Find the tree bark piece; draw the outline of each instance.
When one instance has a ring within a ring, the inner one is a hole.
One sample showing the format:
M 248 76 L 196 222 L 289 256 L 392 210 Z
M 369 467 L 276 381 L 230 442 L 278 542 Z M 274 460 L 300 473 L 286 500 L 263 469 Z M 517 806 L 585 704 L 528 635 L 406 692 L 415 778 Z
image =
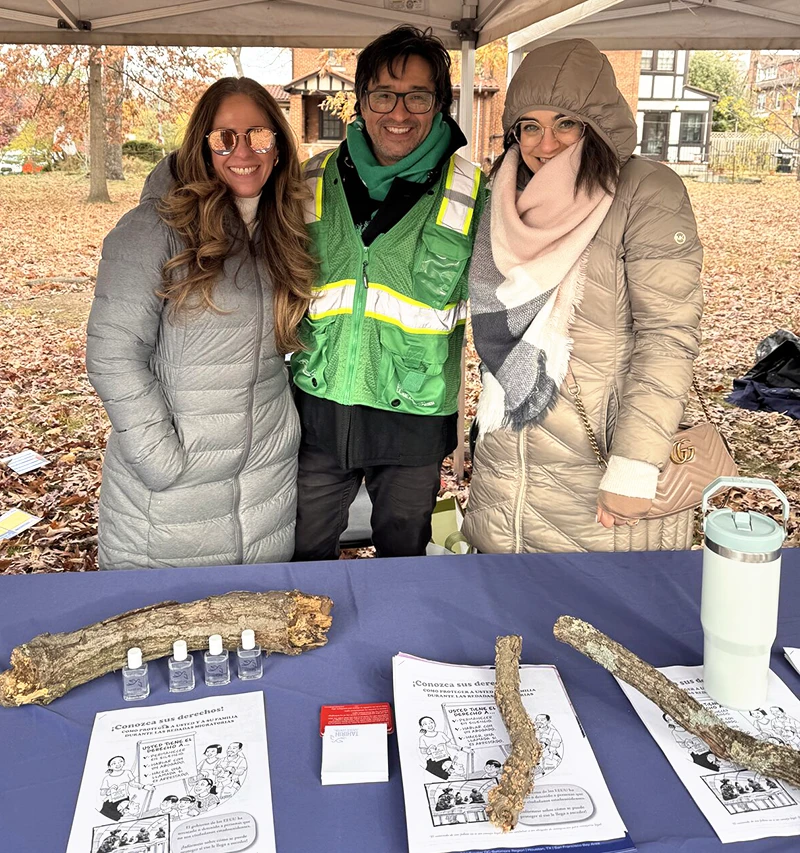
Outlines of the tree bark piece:
M 495 700 L 511 740 L 512 750 L 505 762 L 499 783 L 489 791 L 487 813 L 492 823 L 506 832 L 514 828 L 527 796 L 533 790 L 533 772 L 541 757 L 542 749 L 535 732 L 534 726 L 523 705 L 520 692 L 519 660 L 521 652 L 522 638 L 516 634 L 496 638 L 496 673 Z
M 274 652 L 293 655 L 324 645 L 332 619 L 330 613 L 333 603 L 330 598 L 294 591 L 232 592 L 187 603 L 168 601 L 124 613 L 69 633 L 42 634 L 11 650 L 11 669 L 0 673 L 0 705 L 11 707 L 29 704 L 46 705 L 75 687 L 120 668 L 125 664 L 128 649 L 136 645 L 142 649 L 143 660 L 148 661 L 171 654 L 173 641 L 184 638 L 190 651 L 207 648 L 209 634 L 220 634 L 227 650 L 237 649 L 243 628 L 254 629 L 256 641 L 268 654 Z
M 724 758 L 764 776 L 778 778 L 800 787 L 800 752 L 786 746 L 766 742 L 725 725 L 720 718 L 650 665 L 588 623 L 570 616 L 561 616 L 554 625 L 554 636 L 560 641 L 570 645 L 643 694 L 688 731 L 702 739 L 717 757 Z

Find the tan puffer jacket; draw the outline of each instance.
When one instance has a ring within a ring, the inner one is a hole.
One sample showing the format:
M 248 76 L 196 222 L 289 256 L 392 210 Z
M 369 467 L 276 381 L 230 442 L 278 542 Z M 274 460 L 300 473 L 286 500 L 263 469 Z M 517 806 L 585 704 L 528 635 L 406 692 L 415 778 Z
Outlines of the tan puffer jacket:
M 602 452 L 664 467 L 685 406 L 698 347 L 702 299 L 700 280 L 702 252 L 690 203 L 681 179 L 664 165 L 630 156 L 637 137 L 633 117 L 618 91 L 608 61 L 588 42 L 573 40 L 548 45 L 529 54 L 519 71 L 525 71 L 525 85 L 510 88 L 503 121 L 506 128 L 529 109 L 552 109 L 585 119 L 617 152 L 623 165 L 614 201 L 591 247 L 583 296 L 571 330 L 574 343 L 570 366 L 580 387 L 583 401 Z M 541 424 L 516 432 L 503 428 L 480 438 L 476 450 L 464 534 L 480 551 L 489 553 L 653 550 L 688 548 L 692 541 L 692 511 L 664 520 L 641 520 L 637 526 L 607 529 L 596 522 L 598 488 L 602 475 L 565 381 L 556 405 Z M 481 222 L 481 231 L 488 235 L 488 222 Z M 475 251 L 488 250 L 476 242 Z

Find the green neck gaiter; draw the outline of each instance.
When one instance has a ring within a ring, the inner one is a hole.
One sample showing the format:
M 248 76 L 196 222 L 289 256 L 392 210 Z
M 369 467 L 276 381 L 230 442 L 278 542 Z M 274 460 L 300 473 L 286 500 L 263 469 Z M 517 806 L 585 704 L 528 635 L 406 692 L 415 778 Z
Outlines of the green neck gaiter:
M 433 121 L 430 132 L 420 145 L 397 163 L 385 166 L 380 165 L 376 159 L 367 137 L 363 118 L 359 117 L 347 126 L 347 141 L 349 153 L 361 179 L 365 184 L 372 199 L 381 202 L 385 200 L 393 181 L 397 177 L 416 183 L 423 183 L 446 154 L 451 141 L 451 129 L 438 112 Z

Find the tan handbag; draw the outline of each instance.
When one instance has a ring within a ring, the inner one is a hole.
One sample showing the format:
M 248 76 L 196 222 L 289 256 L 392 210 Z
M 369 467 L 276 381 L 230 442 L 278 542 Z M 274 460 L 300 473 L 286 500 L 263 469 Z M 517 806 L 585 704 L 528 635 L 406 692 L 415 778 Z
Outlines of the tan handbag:
M 726 440 L 714 423 L 705 400 L 694 378 L 692 385 L 696 393 L 707 422 L 695 426 L 683 424 L 673 436 L 670 455 L 658 478 L 656 494 L 646 518 L 661 518 L 701 506 L 703 489 L 720 476 L 738 476 L 738 469 Z M 570 381 L 569 390 L 573 398 L 591 446 L 601 468 L 606 467 L 606 463 L 593 432 L 580 395 L 580 390 L 570 370 L 569 375 Z

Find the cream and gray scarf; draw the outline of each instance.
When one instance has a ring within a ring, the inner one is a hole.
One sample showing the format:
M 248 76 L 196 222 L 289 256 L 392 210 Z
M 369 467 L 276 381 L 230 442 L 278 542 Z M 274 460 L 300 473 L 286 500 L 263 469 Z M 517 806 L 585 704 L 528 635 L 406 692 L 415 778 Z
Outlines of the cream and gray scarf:
M 582 140 L 543 165 L 520 193 L 516 187 L 520 156 L 518 145 L 511 146 L 493 181 L 490 208 L 484 215 L 475 242 L 469 276 L 473 334 L 476 349 L 482 361 L 483 389 L 476 416 L 482 435 L 506 425 L 516 429 L 540 422 L 555 402 L 567 370 L 572 344 L 569 329 L 581 299 L 589 248 L 614 198 L 598 189 L 590 195 L 574 188 L 583 148 Z

